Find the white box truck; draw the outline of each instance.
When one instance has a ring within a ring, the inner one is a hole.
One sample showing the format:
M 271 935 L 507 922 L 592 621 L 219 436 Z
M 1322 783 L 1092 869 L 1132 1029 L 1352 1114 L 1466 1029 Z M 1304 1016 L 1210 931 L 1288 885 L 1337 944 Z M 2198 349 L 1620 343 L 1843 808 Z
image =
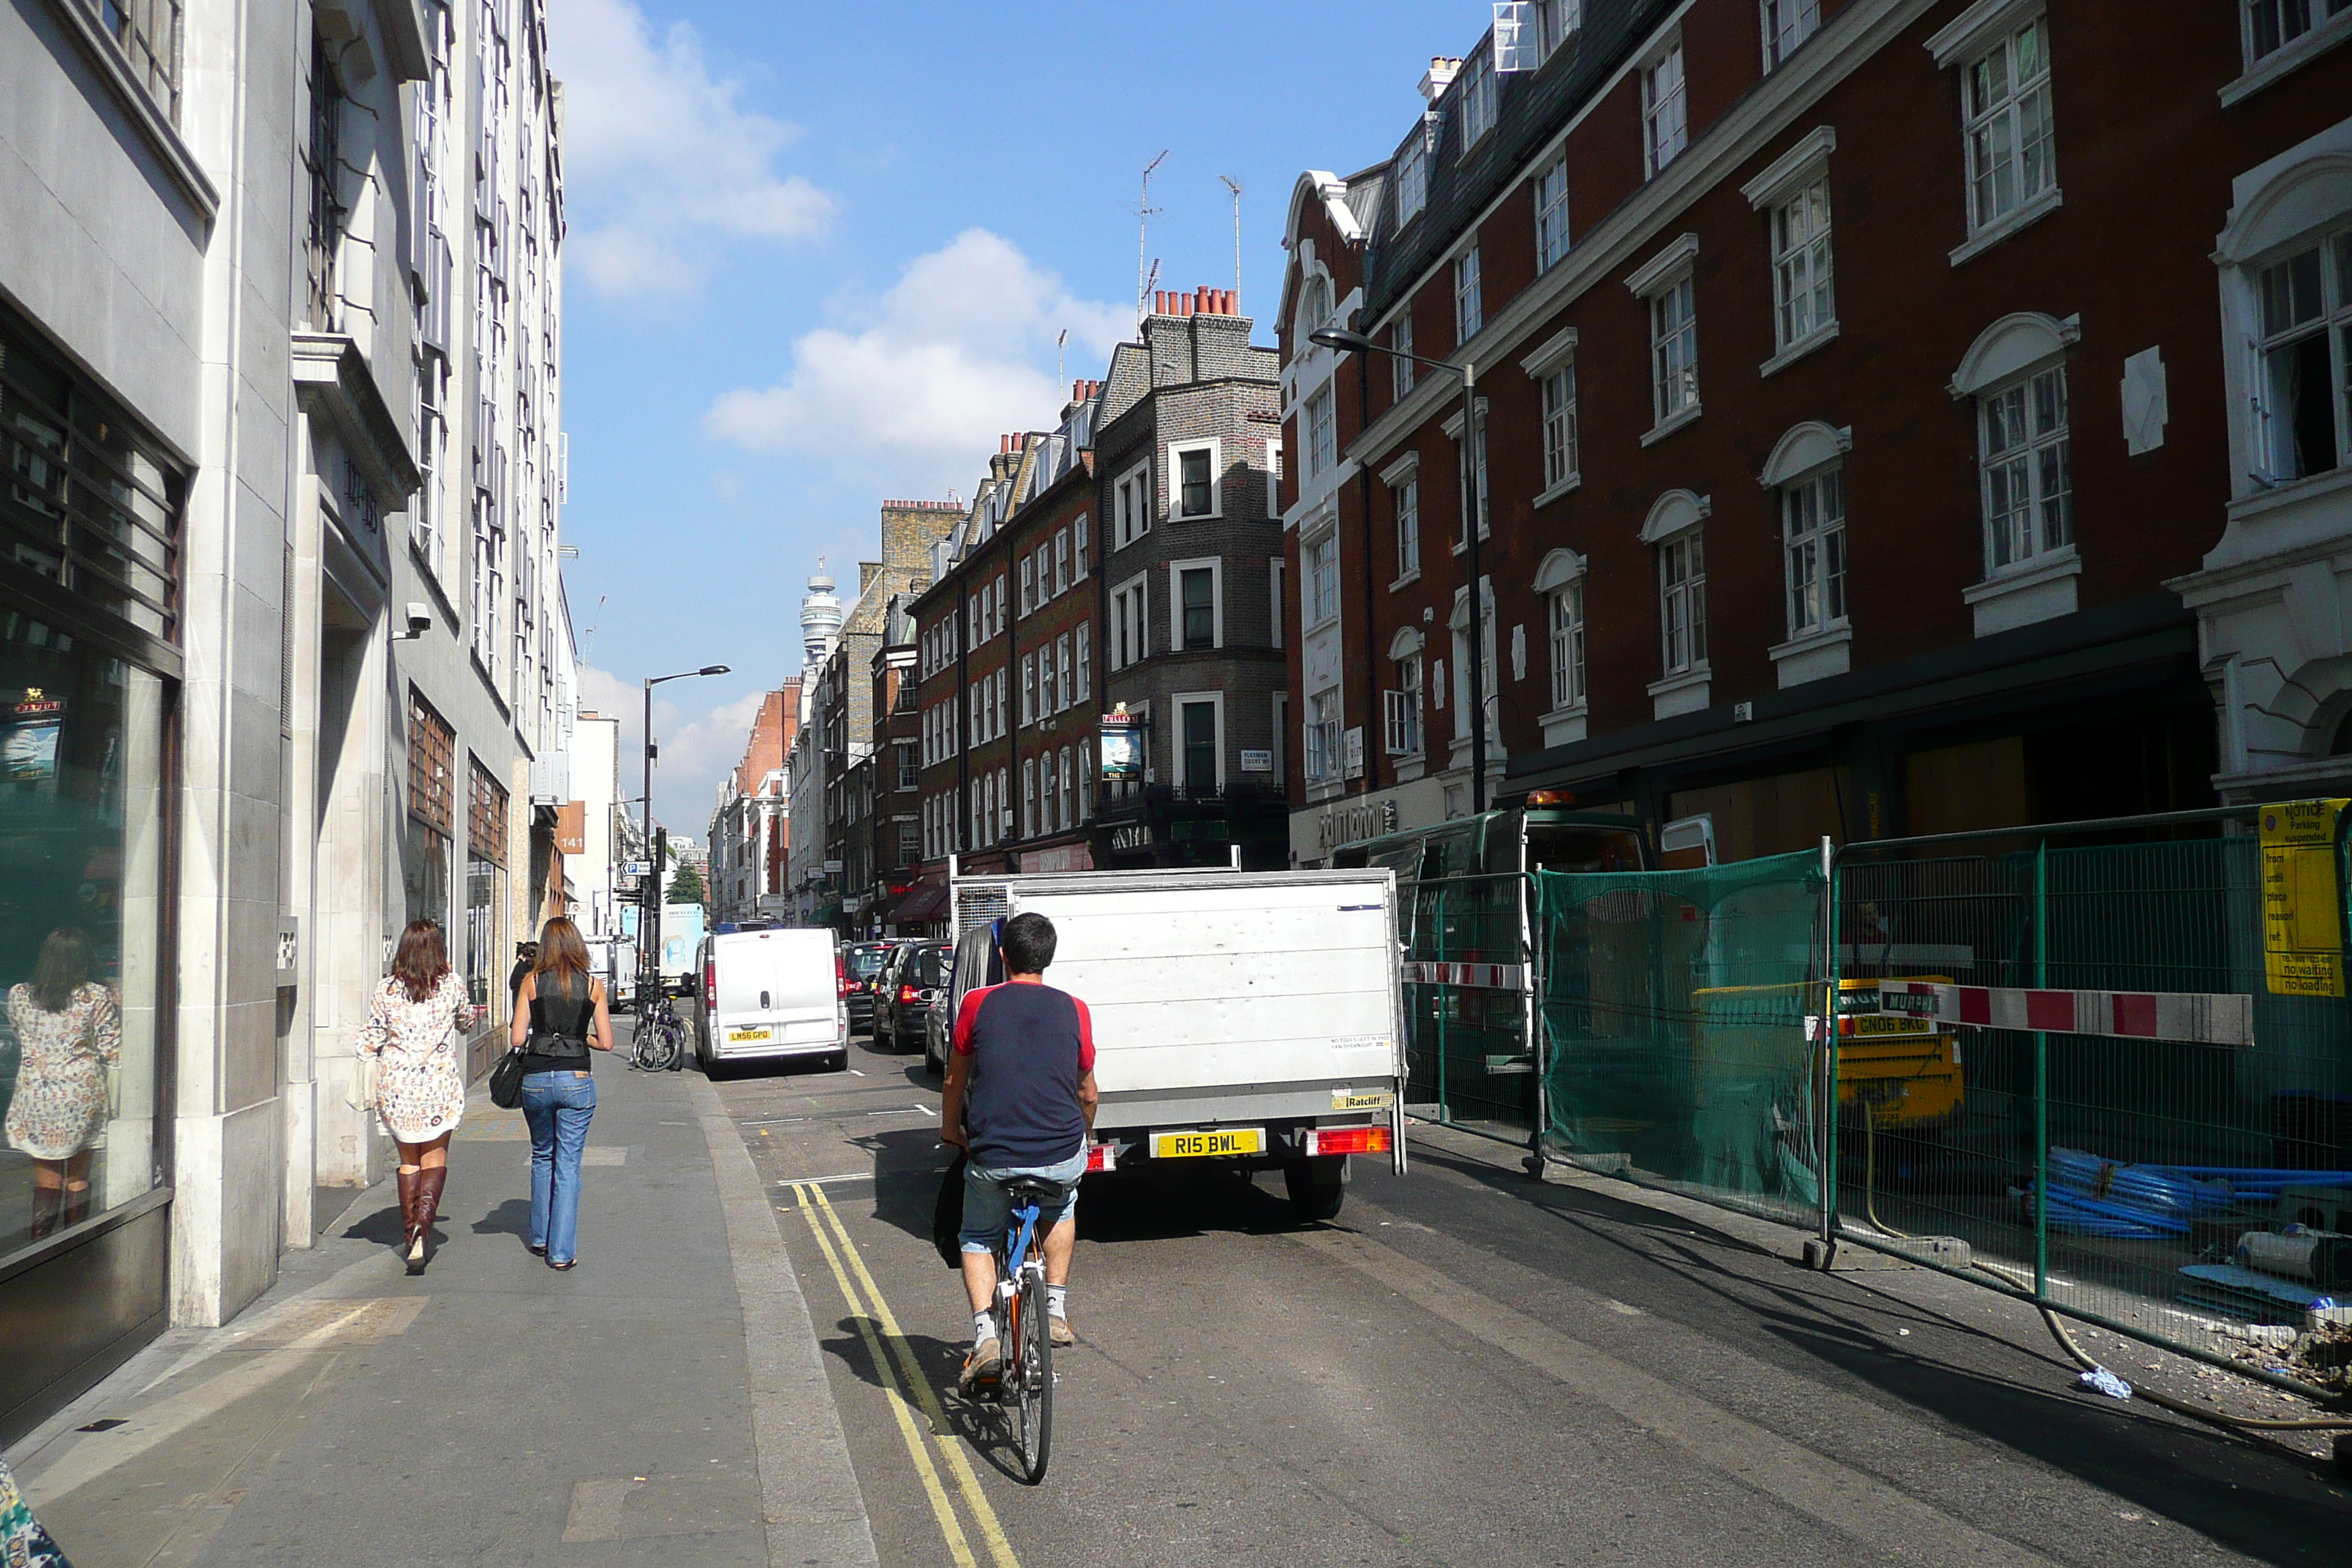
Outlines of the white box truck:
M 836 935 L 827 928 L 792 928 L 715 934 L 703 940 L 700 955 L 703 970 L 693 1007 L 697 1062 L 707 1074 L 721 1064 L 808 1060 L 837 1071 L 846 1067 L 849 1028 L 842 991 Z
M 993 942 L 1004 918 L 1036 911 L 1055 922 L 1058 947 L 1045 982 L 1084 1000 L 1092 1015 L 1099 1100 L 1090 1171 L 1200 1161 L 1284 1171 L 1290 1201 L 1303 1216 L 1328 1219 L 1341 1208 L 1350 1155 L 1383 1155 L 1401 1174 L 1406 1163 L 1402 1092 L 1405 1072 L 1395 876 L 1381 868 L 1253 873 L 1194 869 L 950 877 L 950 906 L 959 939 L 953 983 L 940 1021 L 950 1031 L 965 991 L 1003 978 Z

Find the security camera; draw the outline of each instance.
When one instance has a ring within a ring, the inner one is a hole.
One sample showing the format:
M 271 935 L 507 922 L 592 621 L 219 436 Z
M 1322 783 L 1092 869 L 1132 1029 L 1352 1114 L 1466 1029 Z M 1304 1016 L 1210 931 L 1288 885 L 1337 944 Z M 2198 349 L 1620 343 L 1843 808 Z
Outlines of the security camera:
M 406 632 L 394 640 L 415 640 L 420 638 L 432 628 L 434 623 L 428 605 L 417 602 L 409 602 L 405 607 Z

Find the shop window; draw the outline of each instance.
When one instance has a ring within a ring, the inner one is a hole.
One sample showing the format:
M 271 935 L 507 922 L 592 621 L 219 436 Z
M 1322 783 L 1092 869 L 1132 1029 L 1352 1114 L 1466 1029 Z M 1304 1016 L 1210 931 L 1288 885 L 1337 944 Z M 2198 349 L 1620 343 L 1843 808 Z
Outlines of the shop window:
M 160 997 L 166 680 L 22 610 L 0 606 L 0 814 L 10 826 L 0 840 L 0 983 L 5 985 L 5 1031 L 0 1031 L 0 1108 L 5 1108 L 5 1148 L 0 1148 L 0 1256 L 143 1195 L 160 1178 L 155 1126 L 161 1028 Z

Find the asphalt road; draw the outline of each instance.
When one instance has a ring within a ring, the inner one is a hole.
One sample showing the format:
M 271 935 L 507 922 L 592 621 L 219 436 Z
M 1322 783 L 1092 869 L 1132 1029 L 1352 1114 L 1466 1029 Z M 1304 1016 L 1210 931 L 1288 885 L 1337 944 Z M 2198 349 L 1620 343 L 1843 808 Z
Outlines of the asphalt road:
M 1174 1184 L 1118 1177 L 1085 1189 L 1071 1312 L 1082 1342 L 1058 1357 L 1054 1463 L 1042 1487 L 1019 1484 L 999 1428 L 950 1393 L 971 1327 L 961 1289 L 928 1239 L 940 1169 L 937 1085 L 916 1057 L 880 1055 L 859 1046 L 846 1073 L 738 1077 L 718 1085 L 771 1196 L 807 1298 L 883 1563 L 996 1567 L 1263 1562 L 1312 1553 L 1339 1562 L 1417 1564 L 2344 1563 L 2352 1532 L 2352 1491 L 2313 1457 L 2089 1395 L 2031 1318 L 1985 1291 L 1921 1272 L 1823 1275 L 1758 1246 L 1753 1226 L 1621 1198 L 1603 1184 L 1539 1186 L 1515 1167 L 1512 1151 L 1447 1131 L 1415 1141 L 1408 1176 L 1360 1160 L 1345 1211 L 1329 1226 L 1295 1224 L 1271 1175 L 1256 1184 L 1213 1171 Z

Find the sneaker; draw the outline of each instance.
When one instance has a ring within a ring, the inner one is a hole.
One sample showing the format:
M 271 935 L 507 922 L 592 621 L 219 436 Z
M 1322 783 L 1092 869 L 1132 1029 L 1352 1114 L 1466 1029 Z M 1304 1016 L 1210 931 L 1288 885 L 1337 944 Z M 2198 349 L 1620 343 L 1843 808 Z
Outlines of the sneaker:
M 978 1342 L 967 1359 L 960 1380 L 961 1386 L 967 1390 L 982 1384 L 994 1382 L 1002 1370 L 1002 1353 L 1000 1342 L 992 1337 Z
M 1074 1346 L 1076 1337 L 1066 1315 L 1049 1315 L 1049 1341 L 1055 1347 Z

